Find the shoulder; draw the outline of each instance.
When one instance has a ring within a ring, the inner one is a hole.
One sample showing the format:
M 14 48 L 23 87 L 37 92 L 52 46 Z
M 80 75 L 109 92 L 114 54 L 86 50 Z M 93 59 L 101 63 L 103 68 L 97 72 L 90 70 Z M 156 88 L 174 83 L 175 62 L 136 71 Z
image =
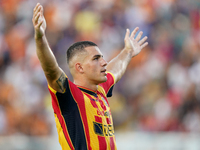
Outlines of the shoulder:
M 102 93 L 107 97 L 111 97 L 112 95 L 113 85 L 114 87 L 115 82 L 115 78 L 113 74 L 109 72 L 107 72 L 107 81 L 103 83 L 102 83 L 98 86 L 98 90 Z
M 53 92 L 54 93 L 60 93 L 62 94 L 70 92 L 74 91 L 72 92 L 79 90 L 79 89 L 73 82 L 68 79 L 67 75 L 63 73 L 64 74 L 61 74 L 59 78 L 55 81 L 56 86 L 57 84 L 56 88 L 54 88 L 55 86 L 53 87 L 54 86 L 50 86 L 52 85 L 48 83 L 48 86 L 49 90 Z
M 101 86 L 105 89 L 109 88 L 115 84 L 115 78 L 113 74 L 109 72 L 107 72 L 107 81 L 103 83 L 99 84 Z
M 117 83 L 115 81 L 115 77 L 111 72 L 107 72 L 107 80 L 114 82 L 113 83 L 113 84 Z

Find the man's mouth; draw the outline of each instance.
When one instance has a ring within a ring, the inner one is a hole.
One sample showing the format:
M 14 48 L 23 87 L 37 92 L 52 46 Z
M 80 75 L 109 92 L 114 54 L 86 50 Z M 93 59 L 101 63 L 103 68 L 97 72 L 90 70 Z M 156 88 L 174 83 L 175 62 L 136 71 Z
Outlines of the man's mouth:
M 105 73 L 106 75 L 106 69 L 105 69 L 101 71 L 101 73 Z
M 100 72 L 106 72 L 106 69 L 105 69 Z

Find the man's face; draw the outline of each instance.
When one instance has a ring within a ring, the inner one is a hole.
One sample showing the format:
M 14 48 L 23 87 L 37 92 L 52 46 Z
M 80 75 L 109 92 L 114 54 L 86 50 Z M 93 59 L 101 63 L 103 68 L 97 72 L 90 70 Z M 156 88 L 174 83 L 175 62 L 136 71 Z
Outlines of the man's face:
M 93 84 L 99 84 L 104 82 L 107 81 L 106 73 L 106 69 L 107 63 L 103 58 L 103 56 L 101 52 L 98 47 L 94 46 L 90 46 L 85 48 L 88 53 L 88 54 L 85 59 L 83 64 L 83 68 L 85 75 L 86 79 Z

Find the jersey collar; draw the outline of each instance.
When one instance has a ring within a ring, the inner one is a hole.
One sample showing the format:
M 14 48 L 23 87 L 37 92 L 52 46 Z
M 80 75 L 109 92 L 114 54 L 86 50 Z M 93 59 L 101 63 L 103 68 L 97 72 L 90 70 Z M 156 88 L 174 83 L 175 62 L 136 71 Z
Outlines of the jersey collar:
M 85 87 L 77 86 L 80 90 L 90 95 L 97 97 L 97 92 L 94 91 L 86 88 Z

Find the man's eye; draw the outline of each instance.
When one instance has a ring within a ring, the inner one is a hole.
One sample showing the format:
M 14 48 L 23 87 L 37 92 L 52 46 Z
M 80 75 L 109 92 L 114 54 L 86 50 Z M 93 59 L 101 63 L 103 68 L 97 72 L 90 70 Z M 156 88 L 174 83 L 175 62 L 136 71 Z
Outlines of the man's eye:
M 94 59 L 94 60 L 98 60 L 98 57 L 97 57 L 95 58 Z

